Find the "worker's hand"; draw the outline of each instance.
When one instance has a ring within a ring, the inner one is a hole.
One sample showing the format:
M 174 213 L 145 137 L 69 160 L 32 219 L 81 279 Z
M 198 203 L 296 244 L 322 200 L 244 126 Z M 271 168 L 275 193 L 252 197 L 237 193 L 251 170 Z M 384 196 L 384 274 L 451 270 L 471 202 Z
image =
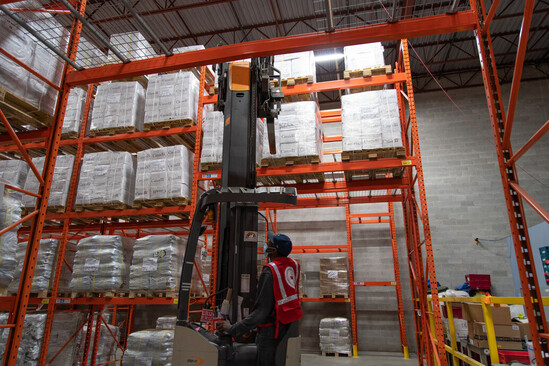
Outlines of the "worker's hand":
M 225 321 L 220 321 L 216 322 L 216 329 L 223 332 L 228 332 L 228 331 L 231 326 L 230 322 L 227 320 L 223 320 Z

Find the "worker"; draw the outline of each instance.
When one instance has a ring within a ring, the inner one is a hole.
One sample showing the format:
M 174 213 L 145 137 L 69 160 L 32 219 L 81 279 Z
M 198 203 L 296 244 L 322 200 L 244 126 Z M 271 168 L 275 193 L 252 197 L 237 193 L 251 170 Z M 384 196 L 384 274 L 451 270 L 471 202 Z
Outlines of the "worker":
M 283 234 L 276 234 L 268 231 L 268 241 L 264 246 L 264 253 L 270 261 L 262 270 L 258 284 L 257 298 L 251 313 L 241 321 L 231 325 L 229 320 L 216 322 L 217 329 L 228 333 L 235 338 L 240 336 L 258 327 L 258 334 L 256 339 L 257 351 L 257 366 L 274 366 L 276 350 L 292 323 L 302 318 L 302 312 L 298 293 L 299 283 L 299 264 L 294 260 L 288 257 L 292 249 L 292 243 L 289 237 Z

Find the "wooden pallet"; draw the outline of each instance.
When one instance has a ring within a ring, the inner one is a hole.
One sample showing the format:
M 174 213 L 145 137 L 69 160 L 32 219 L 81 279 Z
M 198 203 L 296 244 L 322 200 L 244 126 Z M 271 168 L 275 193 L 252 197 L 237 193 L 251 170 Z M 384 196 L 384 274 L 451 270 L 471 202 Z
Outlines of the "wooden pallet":
M 337 358 L 342 356 L 347 357 L 351 357 L 351 353 L 349 352 L 322 352 L 322 356 L 325 357 L 335 357 Z
M 297 85 L 308 84 L 312 84 L 314 81 L 314 77 L 310 75 L 308 76 L 297 77 L 291 78 L 281 79 L 281 87 L 289 87 Z M 316 93 L 307 93 L 303 94 L 291 95 L 287 95 L 283 98 L 285 102 L 310 101 L 317 101 Z M 273 86 L 279 86 L 276 80 L 272 82 Z
M 177 293 L 175 289 L 174 290 L 154 291 L 130 291 L 129 294 L 129 298 L 137 298 L 141 297 L 152 298 L 158 297 L 173 298 L 177 296 Z
M 329 294 L 321 294 L 320 297 L 323 298 L 342 298 L 347 299 L 349 298 L 349 294 L 348 293 L 344 294 L 336 293 L 331 293 Z
M 375 68 L 369 68 L 354 70 L 348 70 L 344 71 L 344 79 L 356 78 L 365 77 L 369 77 L 379 75 L 385 75 L 392 74 L 392 65 L 384 65 L 386 66 Z M 348 89 L 349 93 L 352 94 L 367 91 L 377 90 L 381 90 L 385 88 L 385 85 L 377 85 L 375 86 L 364 87 L 358 88 Z
M 99 136 L 107 136 L 119 134 L 132 133 L 137 132 L 137 128 L 134 126 L 122 126 L 118 127 L 115 127 L 103 129 L 95 130 L 90 130 L 88 134 L 92 137 Z
M 11 295 L 8 292 L 8 288 L 0 288 L 0 297 L 9 296 Z
M 290 157 L 278 158 L 269 158 L 261 160 L 261 167 L 276 166 L 287 166 L 305 164 L 316 164 L 320 163 L 320 155 L 311 155 L 309 156 Z
M 186 206 L 190 204 L 190 202 L 187 198 L 181 197 L 176 197 L 172 198 L 158 199 L 138 201 L 134 201 L 133 208 L 152 207 L 158 207 L 181 206 Z
M 211 86 L 208 91 L 209 96 L 214 95 L 218 94 L 218 87 L 216 86 Z
M 47 209 L 47 213 L 64 213 L 65 211 L 65 206 L 48 206 Z M 35 207 L 22 207 L 22 214 L 23 216 L 27 215 L 35 210 Z
M 341 156 L 342 161 L 363 160 L 368 160 L 373 159 L 384 158 L 405 157 L 405 151 L 404 147 L 398 147 L 394 148 L 388 148 L 370 149 L 351 151 L 342 151 Z
M 139 76 L 132 77 L 116 80 L 113 82 L 121 82 L 136 81 L 140 83 L 145 89 L 148 87 L 148 83 L 149 79 L 148 76 L 144 75 L 141 75 Z
M 145 123 L 144 127 L 144 131 L 156 130 L 161 129 L 167 129 L 179 127 L 186 127 L 193 126 L 196 122 L 192 119 L 177 119 L 179 120 L 165 121 L 155 122 L 149 123 Z
M 217 171 L 222 169 L 222 163 L 201 163 L 200 166 L 200 171 L 204 172 L 207 171 Z
M 71 298 L 124 298 L 128 297 L 129 293 L 129 291 L 106 291 L 102 292 L 92 291 L 87 291 L 85 292 L 72 292 L 70 295 Z
M 75 212 L 82 212 L 85 210 L 94 211 L 115 210 L 119 210 L 131 208 L 132 207 L 124 203 L 118 202 L 114 203 L 100 203 L 92 204 L 76 205 L 75 210 Z
M 63 140 L 70 139 L 74 139 L 78 137 L 78 132 L 72 131 L 64 133 L 61 134 L 61 139 Z
M 18 130 L 24 128 L 21 126 L 27 126 L 29 125 L 38 129 L 42 129 L 50 126 L 53 120 L 53 117 L 45 112 L 40 111 L 38 107 L 28 102 L 4 88 L 0 87 L 0 108 L 14 129 Z M 0 124 L 0 132 L 7 132 L 2 124 Z

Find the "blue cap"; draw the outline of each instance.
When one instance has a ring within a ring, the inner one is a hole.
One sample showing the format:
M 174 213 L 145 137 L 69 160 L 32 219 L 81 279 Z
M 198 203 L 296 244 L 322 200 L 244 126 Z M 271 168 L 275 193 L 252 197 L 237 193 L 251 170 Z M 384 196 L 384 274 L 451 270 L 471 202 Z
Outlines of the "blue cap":
M 293 246 L 291 240 L 287 235 L 283 234 L 276 234 L 271 231 L 268 231 L 267 236 L 268 236 L 268 240 L 272 242 L 275 246 L 279 255 L 284 257 L 288 256 L 291 252 Z

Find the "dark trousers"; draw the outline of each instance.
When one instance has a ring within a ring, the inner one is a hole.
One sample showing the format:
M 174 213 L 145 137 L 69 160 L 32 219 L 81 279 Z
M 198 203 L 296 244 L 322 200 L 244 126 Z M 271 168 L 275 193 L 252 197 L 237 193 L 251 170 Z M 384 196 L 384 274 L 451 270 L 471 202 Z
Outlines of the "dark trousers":
M 279 324 L 278 337 L 275 339 L 276 326 L 271 326 L 262 328 L 261 327 L 256 339 L 257 351 L 257 366 L 276 366 L 276 354 L 277 348 L 287 332 L 291 324 Z M 285 355 L 278 355 L 284 359 L 285 359 Z

